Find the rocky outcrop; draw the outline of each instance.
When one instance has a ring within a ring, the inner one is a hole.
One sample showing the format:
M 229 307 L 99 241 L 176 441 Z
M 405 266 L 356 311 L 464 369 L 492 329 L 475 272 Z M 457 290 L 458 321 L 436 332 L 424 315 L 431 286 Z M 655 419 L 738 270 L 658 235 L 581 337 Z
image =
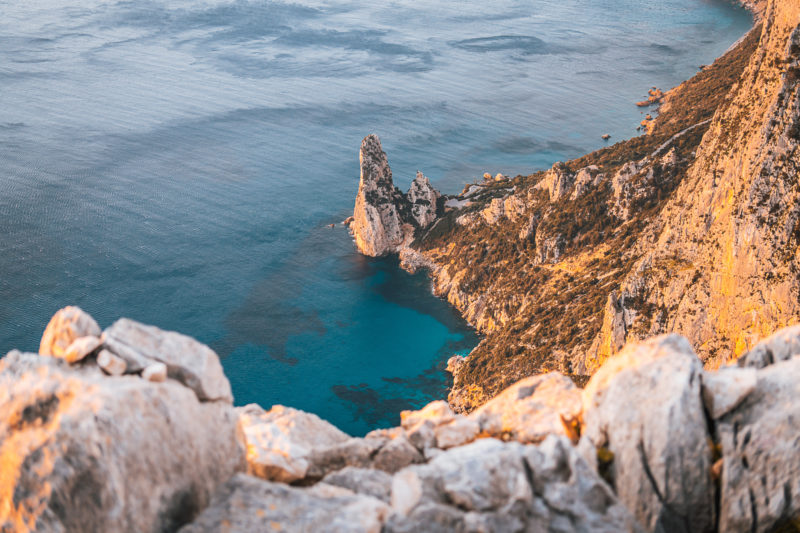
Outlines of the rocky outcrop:
M 233 401 L 229 382 L 225 376 L 217 354 L 208 347 L 181 333 L 163 331 L 156 327 L 143 324 L 124 318 L 117 321 L 103 332 L 102 340 L 105 347 L 126 361 L 128 372 L 143 371 L 157 363 L 165 365 L 168 376 L 194 390 L 200 400 L 216 400 Z M 155 366 L 148 373 L 154 373 Z
M 795 179 L 800 166 L 798 124 L 800 118 L 799 93 L 800 3 L 772 1 L 764 12 L 759 45 L 737 85 L 712 119 L 688 171 L 673 194 L 642 235 L 638 248 L 642 255 L 621 285 L 622 292 L 636 286 L 640 297 L 628 305 L 636 310 L 637 320 L 628 325 L 628 340 L 674 330 L 687 336 L 710 368 L 719 366 L 745 353 L 764 337 L 783 326 L 796 323 L 800 314 L 800 266 L 797 253 L 800 223 L 800 190 Z
M 62 358 L 71 363 L 78 361 L 87 355 L 91 350 L 87 351 L 89 347 L 97 348 L 93 339 L 97 339 L 101 334 L 100 327 L 92 317 L 76 306 L 69 306 L 60 310 L 52 317 L 43 334 L 40 344 L 39 354 Z
M 308 532 L 319 531 L 333 531 L 351 533 L 380 533 L 382 524 L 389 512 L 388 506 L 375 498 L 359 495 L 346 489 L 330 485 L 320 484 L 310 488 L 296 488 L 240 474 L 226 482 L 215 496 L 211 504 L 194 523 L 181 529 L 181 533 L 248 533 L 264 531 Z
M 0 361 L 0 527 L 4 531 L 56 531 L 67 532 L 106 531 L 173 531 L 188 522 L 207 505 L 217 485 L 245 467 L 242 445 L 236 440 L 236 416 L 229 401 L 200 401 L 194 391 L 173 378 L 157 384 L 135 375 L 108 376 L 97 366 L 93 355 L 72 364 L 58 358 L 12 351 Z M 66 308 L 55 315 L 43 337 L 42 346 L 65 345 L 71 337 L 99 334 L 99 328 L 89 316 L 76 308 Z
M 420 228 L 425 228 L 431 225 L 437 219 L 438 202 L 441 195 L 430 183 L 429 179 L 420 172 L 418 172 L 412 183 L 406 196 L 410 206 L 410 214 L 416 224 L 415 225 Z
M 685 338 L 672 335 L 652 339 L 637 345 L 630 345 L 600 368 L 594 375 L 584 391 L 583 425 L 580 446 L 585 458 L 599 470 L 603 470 L 620 499 L 649 531 L 674 531 L 697 532 L 712 531 L 715 523 L 714 492 L 711 476 L 712 454 L 701 394 L 702 365 Z
M 396 252 L 413 236 L 415 229 L 427 227 L 436 220 L 440 195 L 431 185 L 428 179 L 419 171 L 407 194 L 403 194 L 393 183 L 392 174 L 386 155 L 377 136 L 373 134 L 364 138 L 360 151 L 361 176 L 352 220 L 350 227 L 357 247 L 361 253 L 370 256 L 380 256 Z

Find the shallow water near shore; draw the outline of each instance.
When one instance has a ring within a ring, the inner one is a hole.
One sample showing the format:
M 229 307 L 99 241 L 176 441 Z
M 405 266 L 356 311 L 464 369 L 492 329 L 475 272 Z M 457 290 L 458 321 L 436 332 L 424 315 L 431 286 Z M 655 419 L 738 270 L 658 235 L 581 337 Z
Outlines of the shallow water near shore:
M 368 259 L 358 255 L 340 221 L 351 212 L 358 183 L 358 148 L 364 134 L 379 133 L 399 186 L 405 190 L 419 168 L 444 192 L 455 192 L 484 173 L 526 174 L 603 146 L 602 133 L 612 134 L 612 142 L 632 136 L 643 112 L 634 105 L 653 84 L 666 89 L 687 78 L 724 51 L 750 28 L 749 14 L 723 0 L 687 0 L 592 2 L 588 0 L 376 2 L 171 1 L 0 2 L 0 353 L 15 348 L 34 350 L 51 313 L 67 304 L 80 305 L 105 327 L 121 315 L 193 336 L 218 350 L 238 403 L 283 404 L 314 412 L 353 434 L 398 423 L 399 410 L 421 406 L 446 394 L 445 361 L 454 353 L 468 353 L 479 338 L 446 303 L 432 296 L 426 276 L 402 273 L 394 259 Z

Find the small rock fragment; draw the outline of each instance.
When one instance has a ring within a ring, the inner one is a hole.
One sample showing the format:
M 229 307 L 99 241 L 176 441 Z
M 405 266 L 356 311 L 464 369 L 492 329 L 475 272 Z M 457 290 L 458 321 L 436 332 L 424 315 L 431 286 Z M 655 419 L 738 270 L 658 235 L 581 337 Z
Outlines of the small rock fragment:
M 93 352 L 101 345 L 101 341 L 99 337 L 93 336 L 84 336 L 74 340 L 65 351 L 63 357 L 68 363 L 72 364 L 80 361 Z
M 124 374 L 127 366 L 124 360 L 108 350 L 104 349 L 99 352 L 97 359 L 97 365 L 108 374 L 112 376 L 118 376 Z
M 153 382 L 164 382 L 167 377 L 167 368 L 165 364 L 160 362 L 156 362 L 147 366 L 142 372 L 142 377 L 146 380 Z

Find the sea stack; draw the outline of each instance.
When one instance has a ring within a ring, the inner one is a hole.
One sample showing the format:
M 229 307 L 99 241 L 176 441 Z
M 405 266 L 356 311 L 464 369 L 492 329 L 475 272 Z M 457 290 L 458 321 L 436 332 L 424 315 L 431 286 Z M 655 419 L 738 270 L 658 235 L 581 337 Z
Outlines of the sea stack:
M 387 158 L 377 135 L 371 134 L 363 139 L 360 151 L 360 163 L 361 171 L 359 187 L 352 220 L 350 227 L 359 251 L 365 255 L 376 257 L 398 252 L 407 240 L 412 238 L 417 228 L 425 228 L 436 220 L 440 195 L 431 185 L 427 178 L 419 171 L 406 196 L 393 183 L 392 174 Z

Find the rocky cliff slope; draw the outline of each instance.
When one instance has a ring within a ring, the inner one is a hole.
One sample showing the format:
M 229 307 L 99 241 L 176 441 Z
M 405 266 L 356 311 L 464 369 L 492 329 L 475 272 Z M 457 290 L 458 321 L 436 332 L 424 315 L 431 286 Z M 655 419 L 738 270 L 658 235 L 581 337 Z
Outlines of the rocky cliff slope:
M 558 370 L 581 383 L 627 342 L 673 331 L 685 335 L 709 369 L 733 360 L 776 329 L 795 323 L 800 316 L 800 282 L 797 251 L 800 240 L 798 88 L 800 62 L 800 3 L 796 0 L 752 2 L 758 24 L 717 62 L 666 94 L 657 117 L 646 125 L 646 134 L 529 176 L 489 179 L 466 186 L 460 195 L 445 200 L 445 211 L 430 228 L 420 230 L 397 251 L 407 269 L 428 268 L 437 293 L 454 305 L 486 337 L 467 359 L 456 366 L 450 402 L 459 411 L 473 410 L 511 383 L 529 374 Z
M 351 532 L 751 532 L 800 530 L 800 450 L 793 421 L 800 413 L 800 325 L 777 332 L 740 358 L 739 365 L 708 372 L 684 336 L 665 335 L 627 346 L 599 368 L 583 391 L 559 372 L 527 376 L 469 415 L 456 414 L 444 400 L 401 414 L 401 425 L 353 438 L 313 414 L 278 405 L 266 410 L 259 406 L 231 407 L 228 383 L 212 350 L 186 336 L 122 319 L 103 332 L 90 316 L 74 307 L 57 312 L 44 334 L 39 354 L 8 353 L 0 365 L 0 531 L 88 532 L 97 531 L 227 533 L 344 531 Z

